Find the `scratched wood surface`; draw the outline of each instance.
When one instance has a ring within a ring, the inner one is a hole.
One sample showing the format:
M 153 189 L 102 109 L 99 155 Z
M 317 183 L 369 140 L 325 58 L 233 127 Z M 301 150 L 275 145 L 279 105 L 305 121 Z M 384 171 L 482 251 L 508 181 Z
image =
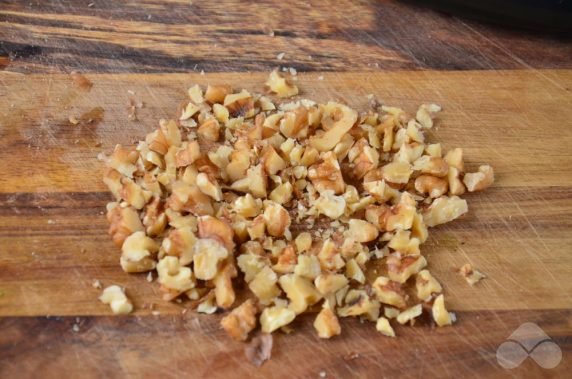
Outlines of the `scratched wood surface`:
M 331 377 L 417 375 L 422 372 L 451 375 L 473 369 L 476 374 L 507 374 L 496 362 L 495 349 L 523 322 L 537 322 L 561 347 L 565 359 L 551 374 L 570 367 L 572 355 L 572 233 L 572 177 L 566 168 L 571 166 L 572 110 L 562 105 L 571 103 L 572 70 L 543 70 L 539 71 L 348 73 L 299 74 L 298 83 L 304 95 L 319 100 L 338 99 L 365 110 L 370 92 L 388 104 L 399 104 L 412 112 L 420 102 L 433 100 L 445 108 L 430 138 L 441 141 L 445 147 L 464 146 L 469 167 L 488 161 L 497 171 L 496 185 L 484 193 L 467 196 L 471 212 L 462 220 L 434 229 L 424 247 L 432 270 L 444 284 L 451 309 L 458 313 L 459 321 L 455 327 L 435 330 L 426 325 L 396 328 L 401 338 L 392 341 L 374 332 L 373 326 L 349 320 L 343 322 L 344 335 L 331 341 L 320 341 L 314 334 L 309 316 L 296 323 L 294 335 L 276 337 L 275 358 L 258 370 L 243 360 L 243 345 L 229 340 L 218 327 L 219 316 L 202 317 L 191 312 L 180 314 L 187 304 L 162 303 L 156 284 L 149 284 L 143 275 L 126 275 L 118 265 L 119 252 L 108 238 L 103 210 L 110 196 L 101 182 L 102 163 L 96 159 L 99 152 L 109 152 L 116 143 L 131 144 L 156 127 L 158 118 L 171 116 L 190 84 L 225 83 L 260 91 L 266 74 L 94 74 L 85 76 L 94 84 L 88 89 L 68 74 L 28 75 L 2 74 L 0 114 L 4 163 L 0 180 L 0 317 L 1 378 L 20 374 L 31 376 L 40 367 L 53 376 L 65 369 L 86 376 L 160 375 L 175 377 L 187 373 L 204 376 L 211 372 L 222 377 L 237 372 L 242 376 L 269 377 L 291 374 L 297 377 L 315 376 L 324 369 Z M 105 285 L 114 284 L 125 286 L 137 309 L 130 317 L 111 317 L 109 308 L 96 300 L 100 292 L 91 286 L 96 278 Z M 490 277 L 474 287 L 468 286 L 455 270 L 468 261 Z M 533 361 L 527 363 L 512 373 L 545 374 Z M 127 120 L 131 101 L 146 104 L 137 113 L 138 122 Z M 71 114 L 84 121 L 74 127 L 68 120 Z M 149 304 L 154 303 L 161 316 L 152 316 Z M 79 333 L 71 328 L 78 323 Z
M 559 39 L 520 30 L 509 30 L 454 17 L 423 7 L 393 0 L 347 0 L 325 1 L 291 0 L 229 0 L 223 1 L 155 0 L 127 1 L 105 0 L 1 0 L 0 5 L 0 67 L 17 72 L 69 72 L 73 69 L 96 72 L 135 72 L 266 71 L 278 65 L 294 66 L 301 71 L 368 71 L 412 69 L 463 70 L 472 69 L 572 68 L 572 45 L 569 38 Z M 284 51 L 284 61 L 277 61 L 276 56 Z
M 520 377 L 564 377 L 572 367 L 572 153 L 572 45 L 569 40 L 486 25 L 396 1 L 224 1 L 32 1 L 0 0 L 0 329 L 0 378 L 71 377 L 254 377 L 333 377 Z M 181 314 L 187 305 L 162 302 L 155 283 L 147 283 L 144 276 L 123 274 L 118 263 L 119 252 L 109 240 L 103 207 L 111 198 L 101 181 L 102 165 L 97 159 L 99 152 L 109 152 L 116 143 L 131 144 L 156 127 L 159 119 L 171 117 L 191 84 L 224 83 L 259 91 L 268 71 L 277 66 L 297 68 L 302 95 L 319 100 L 336 99 L 366 110 L 368 93 L 413 112 L 419 103 L 433 101 L 445 107 L 429 137 L 449 147 L 464 147 L 469 168 L 484 162 L 494 165 L 498 181 L 485 193 L 467 196 L 471 212 L 461 220 L 434 229 L 423 248 L 432 270 L 441 281 L 459 321 L 454 327 L 435 329 L 423 321 L 414 327 L 396 327 L 398 339 L 388 339 L 356 320 L 342 320 L 343 335 L 326 342 L 316 337 L 310 315 L 296 321 L 292 335 L 275 335 L 272 359 L 257 369 L 244 358 L 244 344 L 231 341 L 217 325 L 222 315 Z M 556 369 L 544 370 L 529 358 L 518 368 L 506 371 L 496 362 L 496 348 L 524 322 L 537 323 L 560 347 L 564 357 Z M 115 318 L 97 299 L 100 292 L 92 287 L 93 280 L 125 286 L 137 309 L 133 315 Z M 455 270 L 467 261 L 488 275 L 487 279 L 470 288 Z M 129 105 L 143 102 L 136 121 L 129 121 Z M 69 74 L 74 70 L 83 72 L 93 85 L 87 85 Z M 82 121 L 75 127 L 68 122 L 71 115 Z M 151 315 L 151 303 L 161 314 Z

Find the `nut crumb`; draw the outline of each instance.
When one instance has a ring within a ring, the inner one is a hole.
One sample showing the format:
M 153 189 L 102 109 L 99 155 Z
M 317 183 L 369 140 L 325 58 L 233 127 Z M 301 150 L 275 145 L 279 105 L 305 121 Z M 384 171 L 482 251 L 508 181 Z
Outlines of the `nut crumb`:
M 487 277 L 486 276 L 486 275 L 475 269 L 474 269 L 470 263 L 465 263 L 459 270 L 459 272 L 471 286 L 475 285 L 477 283 L 481 280 Z
M 281 53 L 280 53 L 275 57 L 279 60 L 281 60 L 285 57 L 285 53 L 283 52 Z

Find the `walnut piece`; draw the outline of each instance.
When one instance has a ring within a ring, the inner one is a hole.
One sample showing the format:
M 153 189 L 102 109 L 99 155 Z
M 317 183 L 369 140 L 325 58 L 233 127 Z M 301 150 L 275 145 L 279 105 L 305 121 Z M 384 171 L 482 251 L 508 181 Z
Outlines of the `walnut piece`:
M 240 341 L 244 341 L 248 338 L 248 334 L 256 327 L 257 321 L 256 316 L 258 312 L 253 300 L 249 299 L 242 303 L 241 305 L 234 309 L 226 316 L 221 321 L 221 327 L 233 338 Z
M 124 290 L 120 287 L 116 285 L 112 285 L 104 289 L 103 293 L 99 298 L 101 302 L 105 304 L 109 304 L 114 314 L 127 314 L 132 312 L 133 306 L 125 294 Z

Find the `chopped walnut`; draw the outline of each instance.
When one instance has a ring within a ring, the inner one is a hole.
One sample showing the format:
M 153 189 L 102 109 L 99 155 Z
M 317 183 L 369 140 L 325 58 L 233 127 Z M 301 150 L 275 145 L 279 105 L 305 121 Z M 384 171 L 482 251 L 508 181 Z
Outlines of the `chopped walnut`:
M 295 319 L 296 315 L 294 311 L 289 308 L 280 306 L 272 306 L 264 309 L 260 317 L 261 330 L 265 333 L 271 333 L 276 330 L 290 323 Z
M 154 257 L 155 254 L 160 248 L 154 240 L 146 236 L 143 231 L 137 231 L 124 240 L 122 247 L 122 254 L 120 260 L 121 266 L 125 272 L 146 272 L 154 269 L 156 265 Z
M 417 297 L 421 300 L 426 301 L 430 299 L 432 294 L 438 293 L 442 292 L 442 288 L 440 284 L 431 274 L 428 270 L 423 270 L 418 273 L 416 277 L 416 281 Z
M 446 197 L 448 196 L 442 196 L 434 201 L 428 209 L 423 213 L 423 218 L 427 226 L 431 227 L 449 222 L 459 217 L 467 212 L 468 208 L 466 200 L 460 198 L 456 196 Z
M 376 239 L 379 233 L 376 227 L 370 223 L 366 221 L 357 219 L 349 219 L 349 229 L 347 233 L 348 236 L 358 242 L 364 243 L 372 241 Z
M 384 317 L 381 317 L 377 320 L 376 325 L 376 330 L 383 334 L 384 335 L 390 337 L 395 337 L 395 333 L 393 329 L 390 324 L 388 319 Z
M 253 300 L 249 299 L 244 302 L 238 307 L 234 309 L 226 316 L 221 321 L 221 325 L 226 332 L 233 338 L 240 341 L 244 341 L 248 338 L 248 334 L 256 327 L 257 322 L 256 315 L 258 311 Z
M 398 322 L 399 323 L 403 325 L 410 321 L 413 322 L 415 318 L 421 315 L 422 313 L 422 304 L 418 304 L 405 310 L 400 313 L 396 318 Z
M 117 203 L 110 203 L 106 206 L 108 210 L 107 215 L 107 219 L 110 224 L 109 233 L 112 237 L 112 239 L 116 246 L 122 246 L 126 238 L 136 232 L 144 230 L 144 227 L 139 218 L 136 210 L 131 207 L 122 207 Z
M 277 95 L 284 98 L 294 96 L 298 94 L 298 88 L 293 84 L 288 81 L 276 70 L 271 72 L 266 84 L 271 92 L 278 94 Z
M 132 312 L 133 306 L 125 294 L 123 289 L 116 285 L 112 285 L 104 289 L 102 294 L 99 298 L 101 302 L 105 304 L 109 304 L 114 314 L 127 314 Z
M 479 171 L 475 173 L 466 173 L 463 179 L 463 181 L 468 191 L 471 192 L 480 191 L 485 189 L 492 185 L 494 181 L 494 173 L 492 167 L 488 165 L 483 165 L 479 167 Z
M 474 269 L 470 263 L 467 263 L 462 266 L 459 270 L 459 272 L 471 286 L 472 286 L 477 283 L 481 280 L 487 277 L 485 275 L 479 271 Z
M 310 306 L 318 302 L 323 297 L 320 293 L 309 279 L 303 277 L 295 274 L 285 274 L 278 279 L 281 287 L 284 291 L 291 302 L 289 306 L 297 315 L 303 312 Z
M 321 163 L 316 164 L 310 167 L 308 171 L 308 177 L 316 189 L 320 192 L 330 190 L 334 192 L 334 194 L 338 195 L 344 192 L 345 188 L 345 183 L 342 175 L 340 166 L 334 153 L 332 152 L 328 152 L 323 155 Z
M 314 322 L 314 327 L 317 331 L 320 338 L 328 339 L 341 333 L 341 327 L 339 323 L 338 319 L 335 314 L 331 309 L 327 308 L 323 308 L 320 312 L 316 318 Z
M 432 314 L 433 318 L 439 327 L 450 325 L 452 324 L 452 320 L 451 316 L 447 310 L 446 310 L 444 301 L 444 297 L 441 293 L 435 300 L 432 307 Z

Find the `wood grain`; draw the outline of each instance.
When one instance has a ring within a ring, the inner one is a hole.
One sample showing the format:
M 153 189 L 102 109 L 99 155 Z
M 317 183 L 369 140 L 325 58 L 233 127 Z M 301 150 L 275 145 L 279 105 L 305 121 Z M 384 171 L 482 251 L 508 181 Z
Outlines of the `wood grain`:
M 491 69 L 572 68 L 572 46 L 567 38 L 557 38 L 482 24 L 436 12 L 429 9 L 392 0 L 330 1 L 199 1 L 178 0 L 166 1 L 150 0 L 138 1 L 92 0 L 70 1 L 28 1 L 8 0 L 2 2 L 0 13 L 0 68 L 16 72 L 68 72 L 75 70 L 99 72 L 186 72 L 267 71 L 276 66 L 292 66 L 301 71 L 361 71 L 429 69 L 448 70 Z M 286 55 L 282 61 L 275 58 L 282 51 Z
M 327 378 L 463 377 L 467 378 L 498 377 L 539 378 L 565 378 L 572 367 L 572 340 L 570 336 L 572 310 L 546 311 L 461 312 L 459 323 L 453 328 L 433 328 L 421 322 L 414 327 L 396 327 L 397 339 L 387 338 L 354 320 L 342 320 L 344 336 L 327 341 L 319 340 L 310 324 L 311 318 L 305 317 L 295 324 L 296 331 L 289 335 L 275 332 L 273 357 L 260 368 L 256 368 L 247 362 L 244 356 L 244 344 L 229 340 L 216 322 L 221 316 L 195 316 L 190 314 L 171 316 L 147 317 L 15 318 L 0 319 L 0 351 L 4 364 L 0 366 L 0 377 L 36 378 L 40 371 L 43 378 L 60 378 L 64 367 L 67 376 L 86 378 L 121 378 L 125 377 L 148 378 L 179 378 L 183 377 L 234 378 L 318 378 L 323 371 Z M 536 322 L 561 349 L 563 358 L 556 368 L 549 370 L 543 369 L 529 358 L 521 366 L 509 371 L 499 366 L 496 360 L 496 349 L 524 322 Z M 73 332 L 73 324 L 79 325 L 79 332 Z
M 423 250 L 429 256 L 430 268 L 443 283 L 451 309 L 458 313 L 459 323 L 453 328 L 433 329 L 425 322 L 413 328 L 398 328 L 399 339 L 392 340 L 375 333 L 373 327 L 351 319 L 343 322 L 344 335 L 329 342 L 319 341 L 312 328 L 311 316 L 296 322 L 293 336 L 276 336 L 275 358 L 257 370 L 243 359 L 243 345 L 231 341 L 218 329 L 219 316 L 207 317 L 181 313 L 188 305 L 161 302 L 157 286 L 146 282 L 144 275 L 126 275 L 118 265 L 119 252 L 106 234 L 107 224 L 103 214 L 105 204 L 111 198 L 101 181 L 102 163 L 97 160 L 98 153 L 111 150 L 115 143 L 133 143 L 155 127 L 159 118 L 170 117 L 192 83 L 227 83 L 260 91 L 266 74 L 223 73 L 191 74 L 86 74 L 92 86 L 80 85 L 69 74 L 22 75 L 5 71 L 0 74 L 0 152 L 2 159 L 0 188 L 0 377 L 34 377 L 40 369 L 47 379 L 65 372 L 80 377 L 230 376 L 284 377 L 283 367 L 289 367 L 289 377 L 316 377 L 323 369 L 329 377 L 455 376 L 461 374 L 478 376 L 558 376 L 570 369 L 572 349 L 572 254 L 572 176 L 567 168 L 571 166 L 572 118 L 571 70 L 531 70 L 517 71 L 304 73 L 297 76 L 303 95 L 319 100 L 338 99 L 365 110 L 370 92 L 387 104 L 402 105 L 412 113 L 420 102 L 434 101 L 445 107 L 429 137 L 448 147 L 464 146 L 469 167 L 473 168 L 485 161 L 495 166 L 498 181 L 486 193 L 467 195 L 471 212 L 461 220 L 434 229 Z M 496 362 L 495 349 L 523 322 L 537 322 L 561 347 L 565 358 L 555 370 L 545 371 L 530 360 L 514 371 L 504 371 Z M 93 280 L 123 285 L 136 306 L 136 314 L 121 318 L 109 317 L 109 308 L 96 300 L 101 291 L 92 287 Z M 468 261 L 489 276 L 475 287 L 468 286 L 455 270 Z M 129 101 L 145 103 L 137 112 L 138 121 L 128 121 Z M 76 127 L 68 121 L 71 114 L 82 120 Z M 151 302 L 162 316 L 151 317 Z M 355 360 L 344 359 L 350 352 L 359 354 Z M 81 325 L 78 333 L 71 331 L 74 323 Z

